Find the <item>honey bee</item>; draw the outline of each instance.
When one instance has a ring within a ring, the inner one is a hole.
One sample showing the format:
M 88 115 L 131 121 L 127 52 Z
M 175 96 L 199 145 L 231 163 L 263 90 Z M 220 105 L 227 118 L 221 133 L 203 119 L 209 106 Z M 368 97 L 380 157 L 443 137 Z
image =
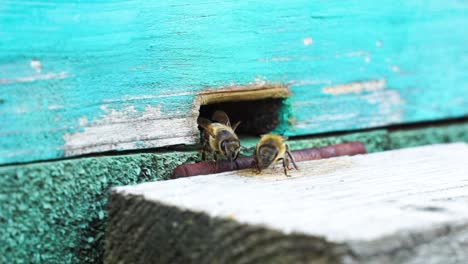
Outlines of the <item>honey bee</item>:
M 212 117 L 213 122 L 205 118 L 198 118 L 197 123 L 203 130 L 201 144 L 202 142 L 202 159 L 206 161 L 206 153 L 212 153 L 214 161 L 218 161 L 218 154 L 225 157 L 231 162 L 231 169 L 234 169 L 234 162 L 238 157 L 240 149 L 240 142 L 235 132 L 236 129 L 241 122 L 237 122 L 234 126 L 231 126 L 229 118 L 225 112 L 217 110 Z
M 290 176 L 287 171 L 293 169 L 289 167 L 290 160 L 297 171 L 298 168 L 292 155 L 289 150 L 289 146 L 284 142 L 288 138 L 277 135 L 267 134 L 269 135 L 263 135 L 260 140 L 256 146 L 254 156 L 254 164 L 253 164 L 256 168 L 258 173 L 270 166 L 272 164 L 278 161 L 282 161 L 285 175 Z

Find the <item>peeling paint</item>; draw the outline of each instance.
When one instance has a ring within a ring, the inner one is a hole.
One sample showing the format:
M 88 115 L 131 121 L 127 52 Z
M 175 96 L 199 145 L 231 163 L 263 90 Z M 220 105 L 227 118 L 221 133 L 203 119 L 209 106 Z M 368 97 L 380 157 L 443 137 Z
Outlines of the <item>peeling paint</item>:
M 70 76 L 65 72 L 61 72 L 59 73 L 51 73 L 39 74 L 30 76 L 20 77 L 12 79 L 0 79 L 0 85 L 5 84 L 19 83 L 23 83 L 32 82 L 40 80 L 60 79 L 64 79 Z
M 369 123 L 373 126 L 380 126 L 385 124 L 394 123 L 400 123 L 403 119 L 403 112 L 401 109 L 401 107 L 405 102 L 401 97 L 400 93 L 396 90 L 392 90 L 388 90 L 376 91 L 376 92 L 362 96 L 368 103 L 378 106 L 378 114 L 373 115 Z
M 107 113 L 104 116 L 92 122 L 88 122 L 86 117 L 81 118 L 79 122 L 83 131 L 72 133 L 67 133 L 63 136 L 65 143 L 64 148 L 65 156 L 72 156 L 95 152 L 100 152 L 123 149 L 148 148 L 152 148 L 180 144 L 192 144 L 196 143 L 196 129 L 193 124 L 193 118 L 189 117 L 176 117 L 163 114 L 158 107 L 147 106 L 144 111 L 140 112 L 132 106 L 120 110 L 110 109 L 106 106 L 103 106 L 103 110 Z
M 274 57 L 272 58 L 260 58 L 259 61 L 267 62 L 270 61 L 288 61 L 292 60 L 292 58 L 286 57 Z
M 313 39 L 310 37 L 305 38 L 303 40 L 303 44 L 306 46 L 313 44 Z
M 32 59 L 30 63 L 30 66 L 38 73 L 40 73 L 42 70 L 42 65 L 40 61 L 35 59 Z
M 180 92 L 182 93 L 162 94 L 150 94 L 135 96 L 126 95 L 121 98 L 117 99 L 103 99 L 102 102 L 105 103 L 112 103 L 126 101 L 138 100 L 153 99 L 163 98 L 172 97 L 178 97 L 191 95 L 195 95 L 197 93 L 195 92 Z
M 288 85 L 293 86 L 303 86 L 324 84 L 328 85 L 332 83 L 332 81 L 330 80 L 314 80 L 310 79 L 312 80 L 292 80 L 288 82 Z
M 394 72 L 398 72 L 396 73 L 400 72 L 401 72 L 401 71 L 400 67 L 399 67 L 395 65 L 394 65 L 390 67 L 392 68 L 390 69 Z
M 337 54 L 336 53 L 335 58 L 348 57 L 355 57 L 370 56 L 370 52 L 361 50 L 359 50 L 357 51 L 348 52 L 341 54 Z
M 159 107 L 146 106 L 144 112 L 142 113 L 135 108 L 135 106 L 131 106 L 125 107 L 121 110 L 111 109 L 110 110 L 108 105 L 102 105 L 101 108 L 105 113 L 105 118 L 98 120 L 89 125 L 92 126 L 98 126 L 107 124 L 124 123 L 129 122 L 131 117 L 131 122 L 137 122 L 161 118 L 162 114 Z
M 65 156 L 72 156 L 100 152 L 129 149 L 153 148 L 181 144 L 193 144 L 197 142 L 198 131 L 196 122 L 200 105 L 217 102 L 221 100 L 247 100 L 265 98 L 283 98 L 290 95 L 290 91 L 285 85 L 268 83 L 259 78 L 253 86 L 231 86 L 223 88 L 215 88 L 216 92 L 205 91 L 196 96 L 193 102 L 192 112 L 188 114 L 177 109 L 173 109 L 169 112 L 161 110 L 160 106 L 147 105 L 141 110 L 137 105 L 130 105 L 116 110 L 112 104 L 114 100 L 106 100 L 106 104 L 99 106 L 105 114 L 90 120 L 86 115 L 78 119 L 78 129 L 63 135 Z M 132 100 L 132 96 L 124 96 L 120 100 Z M 149 97 L 144 95 L 139 97 Z
M 322 90 L 324 93 L 333 95 L 352 94 L 352 93 L 357 94 L 364 92 L 370 92 L 384 89 L 386 86 L 386 82 L 383 78 L 382 80 L 372 80 L 360 82 L 355 82 L 346 84 L 331 86 L 324 87 Z
M 86 126 L 88 123 L 88 118 L 86 117 L 83 117 L 79 118 L 78 122 L 80 127 Z
M 52 110 L 63 108 L 65 107 L 61 105 L 50 105 L 46 108 Z
M 358 118 L 359 117 L 359 113 L 355 112 L 350 112 L 352 113 L 332 114 L 326 114 L 318 116 L 311 117 L 310 120 L 301 122 L 296 122 L 293 126 L 297 129 L 301 129 L 315 127 L 320 127 L 320 124 L 325 121 L 340 122 L 346 122 L 346 121 L 351 119 Z

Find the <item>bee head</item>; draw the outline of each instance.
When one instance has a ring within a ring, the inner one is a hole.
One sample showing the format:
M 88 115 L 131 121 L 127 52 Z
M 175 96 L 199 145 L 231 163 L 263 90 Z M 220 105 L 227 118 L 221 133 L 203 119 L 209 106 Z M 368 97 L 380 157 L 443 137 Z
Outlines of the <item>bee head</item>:
M 255 158 L 257 164 L 257 168 L 260 170 L 265 169 L 274 161 L 278 152 L 279 151 L 275 148 L 270 146 L 263 146 L 258 149 Z
M 221 145 L 222 149 L 226 158 L 231 162 L 231 167 L 232 165 L 234 160 L 236 160 L 238 156 L 240 149 L 240 144 L 238 140 L 226 140 L 221 143 Z

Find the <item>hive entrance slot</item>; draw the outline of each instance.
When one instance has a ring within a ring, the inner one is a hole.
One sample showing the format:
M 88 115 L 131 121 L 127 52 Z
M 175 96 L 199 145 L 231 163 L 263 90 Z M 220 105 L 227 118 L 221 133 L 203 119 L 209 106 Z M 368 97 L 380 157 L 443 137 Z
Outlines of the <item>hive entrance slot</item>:
M 239 135 L 247 135 L 256 136 L 270 132 L 276 128 L 281 121 L 280 114 L 284 105 L 284 100 L 291 94 L 289 90 L 286 86 L 274 84 L 251 87 L 236 87 L 218 90 L 214 92 L 208 92 L 199 95 L 199 116 L 204 118 L 211 119 L 212 114 L 217 110 L 221 110 L 227 113 L 233 125 L 240 120 L 241 123 L 236 131 Z
M 239 101 L 219 103 L 204 105 L 200 107 L 200 117 L 204 117 L 210 119 L 213 113 L 217 110 L 221 110 L 227 113 L 233 125 L 240 120 L 241 123 L 236 131 L 239 135 L 258 135 L 267 133 L 275 129 L 279 122 L 279 111 L 283 103 L 283 99 L 261 99 L 263 100 L 243 101 Z

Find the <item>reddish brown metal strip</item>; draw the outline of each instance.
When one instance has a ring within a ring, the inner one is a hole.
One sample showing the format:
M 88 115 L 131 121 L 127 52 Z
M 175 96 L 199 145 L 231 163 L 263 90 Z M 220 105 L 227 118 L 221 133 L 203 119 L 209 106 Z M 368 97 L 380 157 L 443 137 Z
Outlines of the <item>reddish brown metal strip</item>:
M 333 157 L 350 155 L 365 154 L 366 150 L 364 144 L 357 142 L 351 142 L 327 146 L 325 147 L 314 148 L 292 151 L 294 158 L 297 162 L 309 160 L 313 160 L 329 158 Z M 223 172 L 232 171 L 231 166 L 229 161 L 222 160 L 217 163 L 217 170 L 215 161 L 208 161 L 191 164 L 184 164 L 177 167 L 173 172 L 172 179 L 191 176 L 204 175 Z M 243 157 L 238 159 L 235 161 L 236 167 L 234 170 L 238 170 L 252 168 L 253 157 Z

